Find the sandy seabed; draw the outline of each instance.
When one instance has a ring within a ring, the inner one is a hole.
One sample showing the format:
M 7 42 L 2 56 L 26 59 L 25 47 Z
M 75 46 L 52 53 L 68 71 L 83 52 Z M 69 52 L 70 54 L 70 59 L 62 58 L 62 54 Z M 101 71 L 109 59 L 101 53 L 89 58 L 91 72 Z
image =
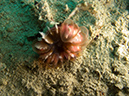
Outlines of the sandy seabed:
M 0 3 L 0 96 L 129 96 L 129 0 L 66 0 L 6 0 L 2 0 Z M 54 21 L 60 23 L 64 21 L 75 8 L 78 4 L 86 4 L 86 6 L 90 6 L 92 8 L 87 8 L 87 10 L 80 10 L 70 18 L 80 26 L 86 26 L 89 30 L 90 35 L 89 39 L 93 41 L 85 49 L 82 55 L 73 61 L 68 61 L 63 64 L 57 68 L 39 68 L 39 63 L 37 59 L 38 55 L 32 50 L 32 40 L 30 40 L 30 37 L 34 36 L 41 30 L 45 31 L 47 26 L 51 27 L 50 22 L 51 22 L 50 18 L 53 17 Z M 44 7 L 41 9 L 37 9 L 36 4 L 41 2 L 39 1 L 43 2 L 40 4 Z

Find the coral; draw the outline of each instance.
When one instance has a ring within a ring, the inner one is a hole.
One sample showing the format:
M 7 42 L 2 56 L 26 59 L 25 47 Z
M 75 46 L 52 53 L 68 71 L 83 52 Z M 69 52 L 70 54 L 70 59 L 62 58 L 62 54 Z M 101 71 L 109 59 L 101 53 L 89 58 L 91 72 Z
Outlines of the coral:
M 64 60 L 69 60 L 74 59 L 79 56 L 80 56 L 80 54 L 84 49 L 88 43 L 88 35 L 89 37 L 88 29 L 83 26 L 82 27 L 78 27 L 78 25 L 74 23 L 71 19 L 66 19 L 62 24 L 54 27 L 50 29 L 45 33 L 41 32 L 40 33 L 42 37 L 35 40 L 34 41 L 32 47 L 33 45 L 33 50 L 40 55 L 39 58 L 43 63 L 52 65 L 56 66 L 62 62 L 66 61 Z

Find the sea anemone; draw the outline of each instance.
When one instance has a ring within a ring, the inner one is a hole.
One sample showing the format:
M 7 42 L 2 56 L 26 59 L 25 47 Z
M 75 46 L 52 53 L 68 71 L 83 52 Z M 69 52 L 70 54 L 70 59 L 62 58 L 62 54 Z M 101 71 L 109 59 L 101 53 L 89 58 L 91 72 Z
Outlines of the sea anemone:
M 34 41 L 32 46 L 34 51 L 40 55 L 39 58 L 44 64 L 48 64 L 56 66 L 61 63 L 62 63 L 67 60 L 71 60 L 76 58 L 76 57 L 80 56 L 80 55 L 88 43 L 88 35 L 89 37 L 88 29 L 83 26 L 82 27 L 78 27 L 78 25 L 74 23 L 71 19 L 66 19 L 61 25 L 57 26 L 57 25 L 54 27 L 50 29 L 45 33 L 41 32 L 40 33 L 42 37 L 35 40 Z

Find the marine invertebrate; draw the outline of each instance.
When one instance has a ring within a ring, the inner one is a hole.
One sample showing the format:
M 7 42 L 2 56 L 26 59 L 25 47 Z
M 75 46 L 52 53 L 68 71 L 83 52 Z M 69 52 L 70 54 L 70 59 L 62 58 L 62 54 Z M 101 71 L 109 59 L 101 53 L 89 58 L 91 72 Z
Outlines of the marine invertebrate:
M 55 67 L 58 63 L 63 62 L 66 60 L 70 60 L 75 58 L 78 57 L 88 43 L 88 38 L 89 32 L 88 34 L 88 29 L 83 26 L 82 27 L 78 27 L 78 25 L 74 23 L 71 19 L 66 19 L 62 24 L 58 26 L 56 25 L 52 28 L 47 31 L 46 33 L 40 32 L 40 33 L 42 37 L 40 38 L 39 38 L 33 42 L 33 50 L 39 54 L 40 55 L 39 58 L 46 64 L 53 64 Z

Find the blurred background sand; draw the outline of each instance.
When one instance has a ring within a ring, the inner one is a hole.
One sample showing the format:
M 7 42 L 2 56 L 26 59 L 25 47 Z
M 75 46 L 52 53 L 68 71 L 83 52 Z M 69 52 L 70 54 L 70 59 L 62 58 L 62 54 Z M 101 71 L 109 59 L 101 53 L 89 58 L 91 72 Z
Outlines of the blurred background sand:
M 129 0 L 66 0 L 18 0 L 2 0 L 0 3 L 0 79 L 0 96 L 128 96 L 129 94 Z M 79 10 L 71 19 L 75 22 L 80 26 L 84 26 L 88 28 L 90 33 L 90 40 L 93 40 L 98 34 L 98 37 L 91 43 L 87 47 L 84 51 L 82 55 L 73 61 L 69 61 L 64 64 L 60 67 L 56 69 L 52 68 L 47 69 L 45 68 L 39 69 L 37 60 L 38 56 L 32 49 L 32 41 L 27 38 L 34 36 L 41 30 L 45 30 L 47 26 L 51 27 L 49 17 L 53 17 L 54 21 L 60 23 L 64 21 L 75 8 L 79 4 L 83 4 L 89 4 L 91 7 L 91 9 L 83 10 Z M 45 6 L 41 15 L 35 4 L 42 1 L 42 6 L 47 3 L 48 4 L 49 12 L 45 10 Z M 43 16 L 42 19 L 38 17 Z

